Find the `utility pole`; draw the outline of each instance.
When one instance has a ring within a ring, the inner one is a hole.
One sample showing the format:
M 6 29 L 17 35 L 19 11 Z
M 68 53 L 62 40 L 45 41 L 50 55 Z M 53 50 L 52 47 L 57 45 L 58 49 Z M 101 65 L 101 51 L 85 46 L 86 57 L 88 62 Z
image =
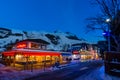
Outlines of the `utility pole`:
M 109 17 L 108 19 L 106 19 L 107 24 L 108 22 L 108 31 L 107 29 L 108 33 L 108 37 L 107 35 L 108 41 L 108 51 L 111 51 L 110 46 L 111 46 L 110 43 L 111 45 L 110 40 L 110 21 L 111 21 Z

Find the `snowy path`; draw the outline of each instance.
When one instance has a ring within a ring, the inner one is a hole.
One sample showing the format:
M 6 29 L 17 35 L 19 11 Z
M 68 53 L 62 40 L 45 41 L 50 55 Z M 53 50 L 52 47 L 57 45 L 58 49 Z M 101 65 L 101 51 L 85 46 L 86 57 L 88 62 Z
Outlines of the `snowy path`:
M 13 68 L 9 67 L 6 67 L 2 65 L 0 65 L 0 80 L 23 80 L 30 77 L 37 75 L 37 74 L 42 73 L 45 71 L 41 70 L 33 70 L 33 72 L 29 71 L 31 70 L 18 71 Z M 112 76 L 110 76 L 104 73 L 104 66 L 101 67 L 94 70 L 90 73 L 86 74 L 88 75 L 83 75 L 80 77 L 75 80 L 120 80 L 120 76 L 119 78 Z M 51 70 L 51 68 L 47 68 L 45 72 L 46 72 L 50 72 Z M 76 62 L 72 62 L 74 63 L 70 63 L 69 66 L 71 65 L 72 67 L 72 65 L 78 63 Z M 80 69 L 83 70 L 84 70 L 88 68 L 86 67 L 82 68 Z M 65 66 L 67 67 L 67 63 Z
M 84 75 L 74 80 L 120 80 L 120 77 L 111 76 L 107 74 L 105 74 L 104 70 L 104 66 L 101 67 L 95 70 L 89 74 L 88 75 Z
M 34 76 L 40 73 L 47 72 L 49 72 L 53 70 L 50 68 L 46 68 L 45 71 L 42 69 L 33 70 L 33 72 L 30 71 L 32 70 L 27 70 L 19 71 L 13 68 L 4 66 L 5 65 L 0 64 L 0 80 L 23 80 L 30 77 Z M 63 66 L 65 67 L 69 64 L 65 64 Z M 74 64 L 76 63 L 72 63 L 70 64 Z M 53 69 L 56 70 L 58 69 Z

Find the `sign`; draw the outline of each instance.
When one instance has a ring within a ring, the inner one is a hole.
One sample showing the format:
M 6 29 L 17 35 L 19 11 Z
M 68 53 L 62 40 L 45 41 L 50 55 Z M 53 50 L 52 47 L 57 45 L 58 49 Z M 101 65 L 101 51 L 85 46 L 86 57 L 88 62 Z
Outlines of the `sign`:
M 26 48 L 28 46 L 24 43 L 20 43 L 22 44 L 17 44 L 16 48 Z
M 75 50 L 74 52 L 73 50 L 73 54 L 79 54 L 79 51 Z

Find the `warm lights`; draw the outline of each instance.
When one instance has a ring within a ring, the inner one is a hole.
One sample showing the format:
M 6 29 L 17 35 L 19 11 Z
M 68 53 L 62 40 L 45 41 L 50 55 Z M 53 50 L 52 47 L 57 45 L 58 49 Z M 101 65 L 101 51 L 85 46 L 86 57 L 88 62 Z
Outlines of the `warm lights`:
M 77 55 L 73 54 L 72 57 L 72 59 L 80 59 L 80 55 Z
M 15 47 L 19 48 L 26 48 L 27 47 L 26 44 L 20 44 Z
M 15 56 L 16 60 L 22 60 L 23 56 L 21 55 L 17 55 Z

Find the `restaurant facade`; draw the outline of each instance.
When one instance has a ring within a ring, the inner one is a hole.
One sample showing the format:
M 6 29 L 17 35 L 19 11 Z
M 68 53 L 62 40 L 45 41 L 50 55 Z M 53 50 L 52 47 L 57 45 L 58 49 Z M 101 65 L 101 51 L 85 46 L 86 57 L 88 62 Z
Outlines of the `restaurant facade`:
M 13 46 L 12 50 L 6 51 L 2 53 L 4 57 L 3 56 L 4 60 L 4 63 L 5 61 L 6 65 L 16 67 L 22 67 L 22 69 L 27 69 L 31 68 L 32 65 L 32 68 L 43 68 L 48 67 L 54 65 L 55 62 L 59 61 L 61 65 L 62 64 L 66 63 L 64 58 L 66 58 L 70 56 L 72 54 L 70 53 L 66 53 L 68 52 L 64 53 L 59 51 L 51 51 L 47 50 L 47 46 L 49 43 L 43 40 L 39 39 L 29 39 L 25 40 L 18 42 Z M 63 55 L 64 54 L 66 55 Z

